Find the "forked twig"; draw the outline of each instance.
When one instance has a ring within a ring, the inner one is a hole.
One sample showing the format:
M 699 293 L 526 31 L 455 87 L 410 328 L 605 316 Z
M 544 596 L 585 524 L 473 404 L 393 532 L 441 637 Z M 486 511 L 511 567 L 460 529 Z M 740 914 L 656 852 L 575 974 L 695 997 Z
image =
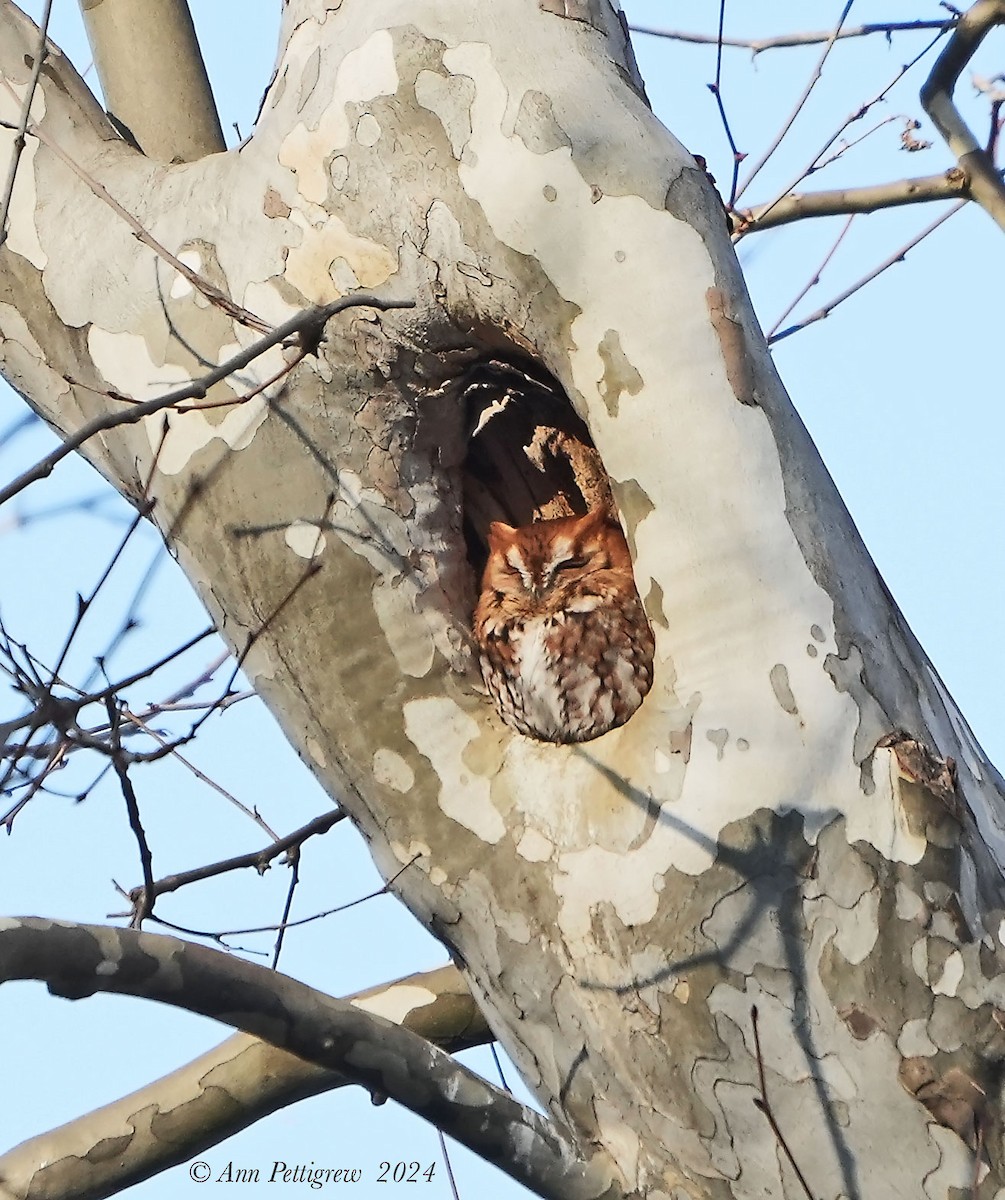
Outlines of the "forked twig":
M 903 261 L 909 251 L 913 249 L 953 215 L 967 204 L 967 200 L 961 200 L 929 225 L 902 247 L 869 272 L 822 307 L 809 315 L 803 320 L 768 337 L 769 344 L 773 344 L 800 331 L 809 325 L 825 318 L 837 307 L 878 276 L 894 265 Z
M 855 214 L 849 214 L 837 237 L 808 281 L 778 318 L 768 333 L 769 339 L 775 334 L 781 324 L 792 312 L 813 287 L 819 284 L 823 272 L 838 249 L 855 219 Z
M 281 925 L 270 925 L 218 931 L 201 930 L 178 925 L 159 916 L 152 916 L 152 920 L 166 928 L 191 936 L 206 938 L 225 947 L 224 938 L 260 933 L 276 932 L 280 929 L 293 929 L 343 912 L 384 895 L 390 894 L 390 889 L 397 879 L 420 858 L 422 854 L 417 854 L 400 868 L 382 887 L 348 902 L 292 921 L 287 920 Z
M 275 858 L 292 849 L 300 847 L 308 838 L 326 833 L 346 816 L 342 810 L 335 810 L 314 819 L 285 837 L 276 839 L 265 848 L 173 874 L 154 881 L 150 885 L 150 899 L 181 889 L 191 884 L 237 870 L 253 868 L 261 874 Z M 148 884 L 144 884 L 129 891 L 129 899 L 138 904 L 145 896 Z
M 869 110 L 882 101 L 895 85 L 933 48 L 943 35 L 941 28 L 939 33 L 917 54 L 897 71 L 892 80 L 869 100 L 862 104 L 845 118 L 843 122 L 828 138 L 807 165 L 783 188 L 769 204 L 758 207 L 759 218 L 763 220 L 774 208 L 785 200 L 802 181 L 821 168 L 821 161 L 827 152 L 850 125 L 864 117 Z
M 106 702 L 110 725 L 111 760 L 120 784 L 127 810 L 129 823 L 138 845 L 144 882 L 143 894 L 136 904 L 130 924 L 132 928 L 140 928 L 144 919 L 152 915 L 155 896 L 153 885 L 152 853 L 141 821 L 137 797 L 128 773 L 128 767 L 120 752 L 121 748 L 119 737 L 119 712 L 115 698 L 108 696 Z
M 721 88 L 723 35 L 725 16 L 725 0 L 720 0 L 715 82 L 707 85 L 715 99 L 724 131 L 732 153 L 733 163 L 729 197 L 726 207 L 731 211 L 734 205 L 737 194 L 739 167 L 746 155 L 740 151 L 734 139 L 722 97 Z

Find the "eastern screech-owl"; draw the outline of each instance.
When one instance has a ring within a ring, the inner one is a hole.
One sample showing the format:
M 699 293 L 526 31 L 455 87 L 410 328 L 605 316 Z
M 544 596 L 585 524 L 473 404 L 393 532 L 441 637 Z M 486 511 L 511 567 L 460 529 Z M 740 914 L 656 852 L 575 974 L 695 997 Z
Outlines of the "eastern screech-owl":
M 503 720 L 525 735 L 547 741 L 564 743 L 588 741 L 628 721 L 650 689 L 653 675 L 654 640 L 635 586 L 630 555 L 622 530 L 600 507 L 584 515 L 545 520 L 517 528 L 495 521 L 488 530 L 489 552 L 473 621 L 484 680 Z

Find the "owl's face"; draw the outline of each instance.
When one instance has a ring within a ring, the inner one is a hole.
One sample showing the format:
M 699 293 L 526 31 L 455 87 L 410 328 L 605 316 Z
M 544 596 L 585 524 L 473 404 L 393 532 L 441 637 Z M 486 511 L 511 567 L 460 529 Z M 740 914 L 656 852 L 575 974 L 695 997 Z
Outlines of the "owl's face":
M 510 598 L 527 611 L 546 613 L 567 607 L 569 598 L 611 579 L 611 573 L 631 572 L 630 558 L 620 528 L 612 523 L 601 508 L 584 515 L 540 521 L 522 528 L 514 528 L 501 522 L 493 522 L 488 533 L 489 556 L 482 581 L 482 591 L 492 590 L 503 599 Z

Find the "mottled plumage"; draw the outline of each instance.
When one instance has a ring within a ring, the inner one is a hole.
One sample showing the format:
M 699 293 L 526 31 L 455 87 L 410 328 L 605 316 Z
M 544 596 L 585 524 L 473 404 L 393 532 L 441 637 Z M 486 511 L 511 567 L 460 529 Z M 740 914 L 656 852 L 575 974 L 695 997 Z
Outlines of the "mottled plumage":
M 629 551 L 620 527 L 599 507 L 583 516 L 545 520 L 517 528 L 495 521 L 488 533 L 489 552 L 473 622 L 484 680 L 503 720 L 527 736 L 554 742 L 588 741 L 626 722 L 638 708 L 652 684 L 654 641 L 635 586 Z

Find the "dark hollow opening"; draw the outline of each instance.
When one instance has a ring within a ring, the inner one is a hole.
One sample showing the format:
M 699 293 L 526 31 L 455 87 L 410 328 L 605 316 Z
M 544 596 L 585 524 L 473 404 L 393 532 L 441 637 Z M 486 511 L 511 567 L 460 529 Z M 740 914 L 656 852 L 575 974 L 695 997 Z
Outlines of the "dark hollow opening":
M 560 384 L 537 364 L 529 360 L 495 357 L 481 361 L 467 370 L 462 386 L 469 434 L 464 470 L 464 527 L 469 559 L 478 573 L 485 564 L 488 527 L 494 520 L 521 527 L 543 519 L 582 514 L 601 506 L 616 517 L 608 476 L 584 422 L 577 416 Z

